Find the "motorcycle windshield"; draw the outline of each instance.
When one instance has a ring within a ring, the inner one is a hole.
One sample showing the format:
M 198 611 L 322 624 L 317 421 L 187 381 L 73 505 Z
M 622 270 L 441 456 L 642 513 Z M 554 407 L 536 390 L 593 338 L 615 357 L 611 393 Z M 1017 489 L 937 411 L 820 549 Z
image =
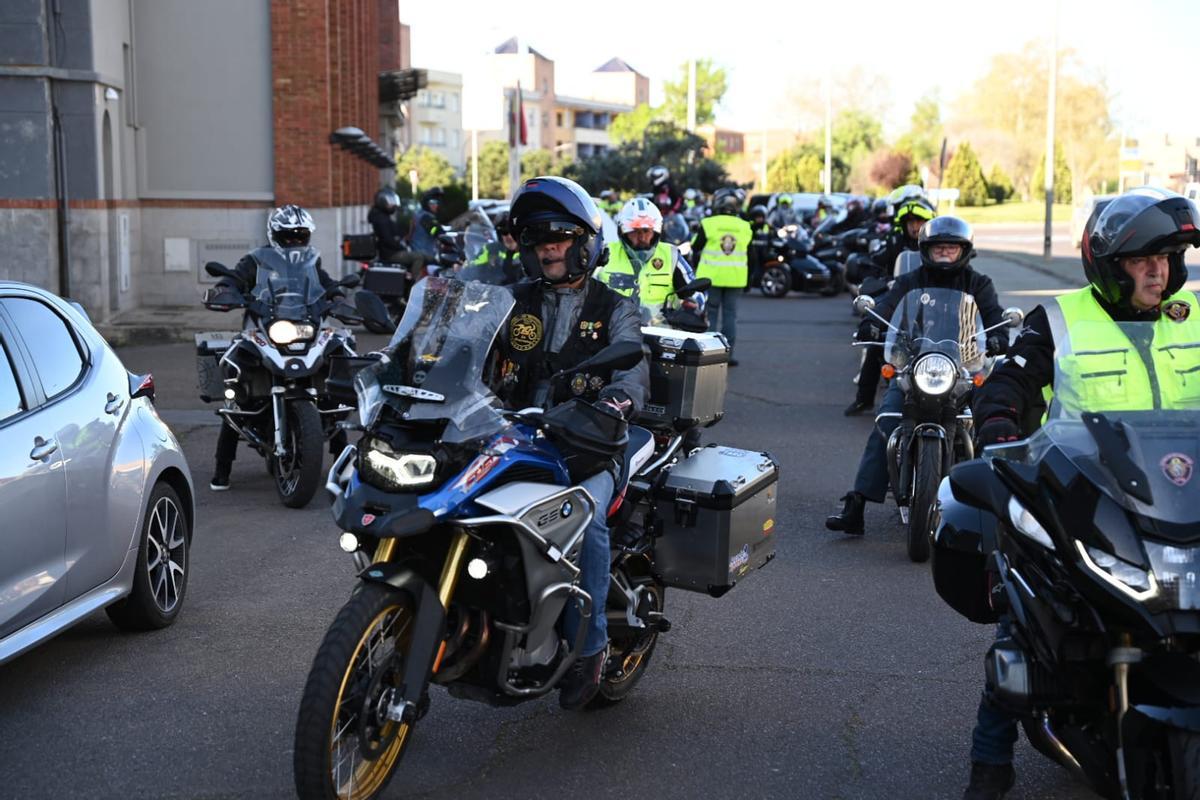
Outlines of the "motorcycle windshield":
M 1090 480 L 1119 505 L 1150 518 L 1180 525 L 1200 525 L 1200 506 L 1196 470 L 1200 455 L 1200 341 L 1190 341 L 1185 328 L 1146 322 L 1106 323 L 1081 323 L 1071 327 L 1066 352 L 1058 353 L 1048 422 L 1029 439 L 1027 459 L 1033 464 L 1052 446 L 1058 446 Z
M 671 214 L 663 221 L 662 241 L 672 244 L 678 245 L 691 239 L 691 233 L 690 226 L 682 214 Z
M 512 294 L 502 287 L 447 278 L 429 277 L 419 282 L 412 291 L 403 316 L 386 350 L 391 358 L 360 371 L 355 380 L 363 426 L 372 425 L 386 404 L 406 421 L 444 421 L 446 425 L 440 440 L 454 444 L 489 436 L 507 425 L 500 412 L 500 402 L 483 380 L 485 362 L 496 336 L 515 303 Z
M 898 369 L 903 369 L 918 357 L 931 352 L 942 353 L 973 375 L 986 371 L 990 361 L 985 357 L 986 344 L 982 319 L 973 296 L 954 289 L 938 288 L 926 288 L 909 291 L 897 305 L 891 319 L 885 342 L 884 359 Z
M 898 277 L 909 272 L 913 272 L 921 267 L 922 262 L 919 252 L 906 250 L 898 254 L 896 260 L 894 267 L 894 277 Z
M 259 252 L 253 297 L 271 310 L 273 318 L 300 320 L 309 317 L 309 307 L 321 299 L 324 291 L 317 272 L 318 252 L 314 247 L 285 248 L 282 253 L 273 249 Z

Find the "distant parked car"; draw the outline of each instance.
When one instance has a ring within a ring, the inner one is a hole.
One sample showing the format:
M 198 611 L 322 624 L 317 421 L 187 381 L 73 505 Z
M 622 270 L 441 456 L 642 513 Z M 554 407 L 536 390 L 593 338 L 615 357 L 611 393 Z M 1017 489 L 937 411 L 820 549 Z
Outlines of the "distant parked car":
M 1091 215 L 1097 208 L 1101 209 L 1117 195 L 1100 195 L 1085 198 L 1082 205 L 1078 205 L 1073 209 L 1071 221 L 1070 235 L 1076 249 L 1081 246 L 1081 240 L 1085 226 Z
M 194 521 L 193 485 L 187 463 L 176 439 L 154 410 L 152 377 L 130 374 L 78 306 L 34 286 L 0 281 L 0 664 L 57 634 L 103 606 L 117 627 L 142 630 L 166 627 L 175 620 L 183 604 L 190 569 L 189 552 Z

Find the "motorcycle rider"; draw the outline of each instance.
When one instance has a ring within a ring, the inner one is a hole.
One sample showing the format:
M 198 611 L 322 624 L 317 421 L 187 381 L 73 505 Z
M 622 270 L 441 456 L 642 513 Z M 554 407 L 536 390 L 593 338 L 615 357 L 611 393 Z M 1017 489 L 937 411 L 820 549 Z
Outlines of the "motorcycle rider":
M 799 223 L 799 218 L 793 206 L 793 200 L 790 194 L 782 193 L 777 196 L 775 208 L 771 212 L 768 218 L 771 227 L 778 229 L 788 225 Z
M 924 224 L 935 217 L 936 213 L 930 203 L 922 195 L 910 197 L 895 209 L 892 230 L 885 239 L 876 239 L 868 251 L 881 276 L 892 276 L 897 257 L 904 251 L 915 251 L 919 249 L 918 237 Z M 883 363 L 882 348 L 869 347 L 864 356 L 857 383 L 855 400 L 843 411 L 845 416 L 854 416 L 873 408 Z
M 684 193 L 684 210 L 689 211 L 693 210 L 701 203 L 702 199 L 701 193 L 696 188 L 687 188 Z
M 622 295 L 633 298 L 656 314 L 666 301 L 669 307 L 685 309 L 699 315 L 704 311 L 705 293 L 696 292 L 685 299 L 669 294 L 696 279 L 695 272 L 674 245 L 661 241 L 663 218 L 656 205 L 642 196 L 627 201 L 615 219 L 620 241 L 608 245 L 609 258 L 596 277 Z M 617 276 L 630 276 L 623 280 Z
M 760 281 L 763 268 L 762 263 L 765 249 L 768 245 L 773 233 L 772 229 L 767 220 L 768 215 L 766 207 L 761 204 L 756 204 L 750 208 L 747 214 L 751 229 L 752 240 L 748 252 L 748 264 L 750 272 L 750 276 L 746 292 L 750 285 L 755 285 Z
M 711 279 L 712 285 L 709 291 L 709 331 L 722 331 L 730 348 L 729 366 L 737 366 L 738 362 L 732 357 L 735 347 L 738 299 L 748 282 L 748 251 L 752 237 L 750 224 L 739 216 L 741 201 L 736 190 L 725 188 L 717 191 L 712 199 L 713 214 L 703 219 L 692 245 L 698 277 Z
M 408 239 L 414 250 L 424 255 L 427 260 L 436 258 L 438 250 L 437 239 L 444 231 L 438 216 L 444 199 L 444 190 L 439 186 L 434 186 L 422 193 L 420 200 L 420 210 L 414 215 Z M 414 280 L 421 278 L 419 274 L 414 276 Z
M 615 216 L 620 210 L 622 206 L 617 193 L 614 189 L 609 188 L 601 191 L 599 195 L 600 203 L 600 208 L 610 216 Z
M 918 237 L 922 267 L 897 278 L 891 289 L 879 300 L 874 310 L 883 320 L 889 320 L 897 305 L 907 293 L 915 289 L 930 288 L 955 289 L 973 296 L 986 328 L 1003 322 L 1003 314 L 991 279 L 971 268 L 968 263 L 973 256 L 973 231 L 967 223 L 955 216 L 937 217 L 923 226 Z M 886 442 L 900 420 L 893 416 L 878 420 L 870 435 L 859 464 L 853 488 L 841 499 L 845 503 L 841 512 L 826 519 L 827 529 L 858 535 L 864 534 L 863 510 L 866 501 L 884 503 L 888 486 Z M 896 381 L 886 391 L 879 410 L 880 414 L 901 412 L 905 395 Z M 857 338 L 861 341 L 881 341 L 884 323 L 868 314 L 860 326 Z M 997 331 L 987 336 L 987 355 L 1001 355 L 1008 350 L 1008 335 Z
M 527 180 L 513 197 L 510 213 L 525 270 L 533 278 L 512 287 L 516 304 L 499 337 L 498 395 L 513 409 L 532 406 L 539 383 L 552 374 L 580 362 L 616 341 L 642 342 L 638 305 L 588 275 L 604 262 L 605 247 L 599 211 L 587 193 L 575 182 L 557 177 L 540 177 Z M 614 475 L 603 471 L 581 482 L 597 503 L 598 514 L 587 526 L 581 558 L 581 586 L 595 601 L 581 657 L 575 661 L 560 687 L 560 705 L 568 709 L 581 709 L 597 693 L 607 655 L 607 626 L 604 609 L 610 580 L 609 532 L 604 517 L 614 494 Z M 558 382 L 552 404 L 581 396 L 629 419 L 641 409 L 649 393 L 649 367 L 644 360 L 635 369 L 576 374 L 569 384 Z M 564 616 L 568 641 L 573 641 L 581 616 L 573 603 Z
M 378 260 L 383 263 L 403 265 L 418 277 L 421 273 L 425 262 L 424 254 L 408 250 L 405 241 L 405 237 L 395 216 L 399 203 L 399 196 L 391 187 L 382 187 L 375 195 L 372 208 L 368 213 L 368 222 L 371 226 L 376 242 Z
M 681 194 L 674 188 L 670 181 L 670 172 L 665 166 L 657 165 L 652 167 L 647 171 L 646 176 L 652 185 L 651 194 L 654 202 L 659 208 L 664 217 L 673 213 L 677 213 L 681 211 L 683 199 Z
M 1187 277 L 1183 252 L 1190 246 L 1200 247 L 1200 213 L 1187 198 L 1159 188 L 1138 188 L 1117 197 L 1089 219 L 1082 238 L 1081 259 L 1088 285 L 1031 310 L 1005 361 L 976 392 L 972 405 L 975 419 L 982 420 L 976 436 L 981 446 L 1017 440 L 1037 429 L 1052 398 L 1057 356 L 1064 350 L 1077 352 L 1079 343 L 1071 340 L 1071 328 L 1088 322 L 1088 349 L 1128 353 L 1122 374 L 1078 374 L 1079 382 L 1116 379 L 1125 390 L 1112 400 L 1115 409 L 1167 407 L 1178 398 L 1165 383 L 1156 392 L 1146 375 L 1175 375 L 1181 366 L 1166 348 L 1152 347 L 1152 341 L 1130 341 L 1115 323 L 1110 333 L 1096 340 L 1105 322 L 1150 322 L 1155 342 L 1161 335 L 1192 342 L 1200 340 L 1200 302 L 1195 293 L 1182 289 Z M 1013 746 L 1018 736 L 1015 720 L 981 698 L 972 739 L 970 780 L 964 800 L 992 800 L 1002 797 L 1016 781 L 1012 766 Z M 1088 411 L 1105 411 L 1103 393 L 1089 398 Z M 1008 635 L 1008 620 L 1002 619 L 997 631 L 1000 636 Z M 1058 360 L 1057 369 L 1070 369 Z M 1195 395 L 1187 401 L 1194 408 Z
M 275 209 L 267 218 L 267 230 L 269 246 L 257 248 L 241 258 L 234 268 L 237 278 L 221 277 L 216 286 L 247 294 L 254 290 L 260 261 L 266 252 L 275 251 L 287 259 L 290 253 L 307 250 L 316 225 L 310 214 L 300 206 L 289 204 Z M 223 420 L 217 438 L 214 473 L 209 485 L 212 491 L 227 491 L 230 487 L 230 474 L 238 443 L 238 433 Z M 316 269 L 323 289 L 328 290 L 338 283 L 321 267 L 319 254 L 316 261 Z M 338 453 L 344 446 L 345 432 L 339 432 L 341 445 L 335 451 L 332 439 L 330 449 Z M 343 293 L 339 290 L 332 293 L 331 298 L 343 297 Z

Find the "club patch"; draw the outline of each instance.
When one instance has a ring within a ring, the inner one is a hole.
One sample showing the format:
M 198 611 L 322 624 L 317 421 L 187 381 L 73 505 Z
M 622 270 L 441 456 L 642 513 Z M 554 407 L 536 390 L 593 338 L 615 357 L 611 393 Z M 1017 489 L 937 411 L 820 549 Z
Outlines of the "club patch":
M 651 260 L 651 264 L 654 269 L 659 270 L 663 268 L 664 264 L 663 259 L 656 257 Z
M 730 234 L 722 235 L 720 242 L 720 250 L 726 255 L 731 255 L 736 247 L 736 240 L 734 236 Z
M 510 341 L 514 349 L 521 352 L 526 352 L 533 349 L 540 343 L 543 333 L 543 326 L 541 320 L 532 314 L 522 314 L 513 318 L 510 322 Z
M 1168 318 L 1177 323 L 1181 323 L 1187 320 L 1190 314 L 1191 308 L 1189 304 L 1183 301 L 1172 301 L 1167 303 L 1162 307 L 1162 311 Z
M 1159 462 L 1164 474 L 1174 485 L 1181 487 L 1190 482 L 1194 472 L 1194 460 L 1183 453 L 1169 453 Z

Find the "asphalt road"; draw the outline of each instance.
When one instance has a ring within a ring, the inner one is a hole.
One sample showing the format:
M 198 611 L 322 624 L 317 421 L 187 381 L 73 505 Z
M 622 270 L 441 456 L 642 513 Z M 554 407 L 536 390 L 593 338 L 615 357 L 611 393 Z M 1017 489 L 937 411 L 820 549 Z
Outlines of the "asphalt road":
M 847 345 L 854 326 L 847 300 L 794 295 L 779 301 L 748 294 L 742 304 L 737 367 L 731 374 L 725 417 L 705 438 L 774 453 L 782 465 L 776 560 L 721 599 L 669 591 L 666 610 L 675 627 L 662 637 L 648 674 L 628 701 L 604 712 L 563 713 L 554 696 L 503 711 L 450 698 L 439 688 L 387 796 L 427 798 L 562 797 L 958 798 L 967 778 L 969 741 L 991 631 L 958 618 L 934 593 L 928 566 L 909 563 L 894 508 L 871 506 L 866 537 L 852 538 L 825 531 L 822 521 L 848 486 L 872 421 L 840 414 L 852 396 L 857 353 Z M 216 419 L 196 400 L 190 345 L 126 347 L 120 352 L 130 370 L 155 372 L 162 412 L 183 443 L 200 491 L 187 602 L 176 626 L 153 634 L 121 635 L 100 612 L 70 631 L 0 669 L 0 798 L 271 798 L 292 796 L 291 747 L 298 697 L 318 641 L 352 587 L 352 563 L 336 546 L 337 533 L 322 497 L 300 512 L 280 506 L 261 461 L 247 454 L 235 464 L 233 491 L 217 495 L 208 492 Z M 976 265 L 994 276 L 1005 303 L 1029 308 L 1065 285 L 1058 278 L 1001 258 L 980 258 Z M 1070 798 L 1091 796 L 1022 741 L 1018 746 L 1016 798 Z

